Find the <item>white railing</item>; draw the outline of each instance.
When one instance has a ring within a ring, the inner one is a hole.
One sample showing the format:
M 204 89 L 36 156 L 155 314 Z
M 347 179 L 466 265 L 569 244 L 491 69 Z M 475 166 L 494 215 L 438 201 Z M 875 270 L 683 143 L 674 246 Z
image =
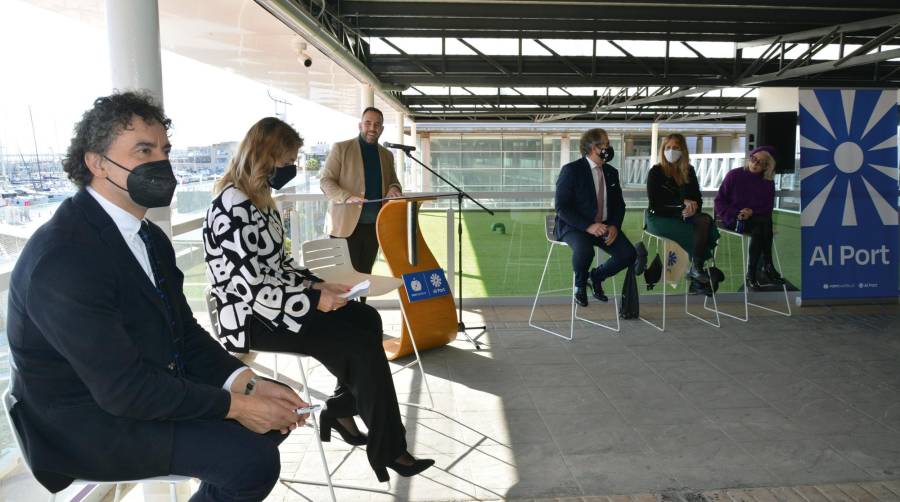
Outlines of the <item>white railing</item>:
M 743 166 L 745 161 L 745 153 L 713 154 L 700 154 L 691 156 L 691 162 L 695 169 L 701 190 L 717 190 L 728 171 L 734 168 Z M 625 159 L 624 165 L 620 172 L 620 176 L 625 186 L 642 187 L 646 185 L 647 174 L 653 164 L 649 156 L 629 157 Z

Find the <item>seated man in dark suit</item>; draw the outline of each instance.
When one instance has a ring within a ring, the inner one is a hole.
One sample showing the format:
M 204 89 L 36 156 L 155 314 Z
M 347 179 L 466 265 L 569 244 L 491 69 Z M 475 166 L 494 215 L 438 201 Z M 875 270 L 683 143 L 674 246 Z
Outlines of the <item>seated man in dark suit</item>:
M 287 433 L 306 420 L 295 410 L 308 405 L 286 386 L 261 379 L 227 352 L 198 325 L 182 292 L 183 276 L 177 267 L 172 243 L 158 226 L 143 219 L 148 208 L 169 206 L 177 183 L 169 162 L 168 119 L 148 95 L 123 93 L 97 99 L 77 125 L 63 167 L 78 189 L 29 240 L 12 273 L 9 297 L 8 337 L 12 355 L 11 416 L 22 441 L 25 456 L 36 478 L 53 493 L 63 489 L 75 478 L 94 480 L 126 480 L 174 474 L 196 477 L 203 482 L 191 501 L 257 501 L 265 498 L 279 478 L 280 466 L 278 446 Z
M 635 258 L 635 249 L 620 229 L 625 215 L 625 205 L 617 170 L 608 163 L 613 157 L 614 153 L 605 130 L 598 128 L 588 130 L 581 136 L 580 147 L 583 157 L 563 166 L 556 183 L 555 204 L 557 212 L 555 230 L 556 238 L 567 243 L 573 252 L 572 263 L 575 276 L 575 301 L 582 306 L 588 306 L 586 287 L 589 276 L 594 298 L 604 302 L 608 301 L 601 283 L 633 263 Z M 610 253 L 610 258 L 600 266 L 588 270 L 594 257 L 594 245 Z

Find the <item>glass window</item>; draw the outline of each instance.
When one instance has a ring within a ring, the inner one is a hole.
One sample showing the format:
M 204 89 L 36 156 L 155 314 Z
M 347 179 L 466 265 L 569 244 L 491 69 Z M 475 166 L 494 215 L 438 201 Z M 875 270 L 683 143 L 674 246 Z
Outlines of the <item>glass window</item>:
M 514 137 L 504 136 L 502 144 L 504 151 L 540 151 L 542 143 L 541 138 L 537 137 Z
M 502 152 L 463 152 L 461 156 L 461 168 L 468 169 L 473 169 L 502 168 Z
M 431 157 L 431 166 L 433 169 L 440 170 L 460 167 L 460 154 L 457 150 L 456 152 L 442 152 L 438 153 L 432 152 Z
M 552 151 L 556 152 L 560 151 L 561 147 L 562 138 L 558 136 L 552 136 L 546 135 L 542 137 L 543 141 L 543 146 L 542 150 L 546 152 L 548 151 Z
M 508 151 L 504 153 L 504 158 L 503 167 L 506 169 L 522 168 L 541 169 L 543 166 L 542 156 L 540 152 L 510 152 Z
M 459 136 L 441 136 L 433 135 L 430 139 L 430 147 L 432 152 L 439 151 L 459 151 L 461 139 Z
M 461 142 L 460 149 L 464 151 L 497 151 L 497 152 L 501 151 L 502 141 L 500 137 L 478 137 L 464 136 Z
M 530 189 L 539 190 L 545 188 L 541 186 L 543 181 L 543 169 L 503 169 L 503 189 L 509 191 L 526 191 Z

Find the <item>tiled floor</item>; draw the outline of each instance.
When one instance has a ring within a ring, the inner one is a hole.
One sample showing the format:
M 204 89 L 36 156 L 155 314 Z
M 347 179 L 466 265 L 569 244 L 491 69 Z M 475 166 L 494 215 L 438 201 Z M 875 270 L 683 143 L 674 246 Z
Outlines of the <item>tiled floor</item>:
M 893 306 L 841 307 L 804 307 L 792 319 L 752 310 L 749 324 L 726 319 L 719 330 L 676 314 L 680 309 L 670 305 L 668 329 L 662 333 L 639 321 L 623 321 L 621 334 L 579 325 L 572 343 L 528 328 L 528 307 L 487 307 L 467 312 L 467 324 L 486 323 L 489 331 L 480 338 L 489 345 L 478 352 L 465 340 L 422 354 L 435 409 L 401 406 L 412 453 L 436 459 L 435 467 L 412 479 L 392 477 L 390 485 L 378 485 L 361 448 L 352 449 L 338 439 L 325 444 L 325 455 L 336 483 L 357 485 L 368 490 L 336 489 L 338 501 L 550 499 L 619 502 L 675 501 L 792 502 L 900 500 L 900 432 L 900 308 Z M 282 446 L 282 475 L 324 480 L 320 456 L 310 428 L 295 431 Z M 394 376 L 399 399 L 429 404 L 421 373 L 408 369 Z M 270 501 L 329 500 L 326 488 L 296 484 L 276 487 Z M 321 401 L 333 387 L 333 378 L 320 365 L 306 359 L 314 401 Z M 538 317 L 563 330 L 569 312 L 563 305 L 538 309 Z M 278 365 L 287 380 L 299 379 L 294 362 L 282 356 Z M 272 355 L 259 355 L 251 364 L 265 372 L 272 366 Z M 396 330 L 400 322 L 396 311 L 384 310 L 387 328 Z M 601 318 L 611 311 L 592 304 L 583 314 Z M 659 306 L 641 306 L 644 315 L 659 316 Z
M 454 500 L 599 496 L 651 493 L 697 493 L 711 490 L 878 481 L 900 478 L 900 337 L 896 326 L 900 316 L 898 306 L 828 308 L 803 308 L 792 319 L 752 310 L 750 324 L 725 319 L 719 330 L 685 317 L 672 317 L 664 334 L 639 321 L 623 321 L 621 334 L 578 326 L 575 341 L 568 342 L 528 328 L 526 307 L 486 307 L 465 318 L 470 325 L 482 320 L 490 327 L 481 340 L 490 345 L 479 352 L 464 340 L 423 354 L 429 383 L 436 402 L 434 411 L 403 406 L 412 452 L 437 459 L 436 467 L 413 479 L 392 479 L 388 494 L 338 489 L 338 500 Z M 334 442 L 326 445 L 327 460 L 337 481 L 379 489 L 362 451 Z M 322 479 L 321 462 L 310 431 L 293 434 L 283 449 L 284 474 Z M 406 369 L 394 378 L 400 399 L 428 402 L 420 374 Z M 272 500 L 326 500 L 325 489 L 296 484 L 293 491 L 281 485 L 272 495 Z M 322 367 L 314 368 L 310 384 L 320 397 L 332 387 L 332 379 Z M 561 306 L 538 310 L 542 319 L 567 319 L 568 310 Z M 585 314 L 602 316 L 610 311 L 591 306 Z M 388 325 L 399 323 L 395 312 L 384 311 Z M 659 315 L 659 306 L 645 306 L 645 315 Z M 265 355 L 256 361 L 269 366 Z M 670 316 L 680 309 L 670 306 Z

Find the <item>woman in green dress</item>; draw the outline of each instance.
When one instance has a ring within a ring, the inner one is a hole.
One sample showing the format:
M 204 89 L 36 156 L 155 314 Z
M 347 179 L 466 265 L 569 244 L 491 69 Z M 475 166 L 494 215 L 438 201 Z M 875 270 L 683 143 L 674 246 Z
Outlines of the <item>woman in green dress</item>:
M 660 150 L 659 163 L 653 166 L 647 176 L 647 190 L 649 205 L 646 217 L 646 227 L 649 232 L 676 242 L 690 255 L 691 263 L 688 275 L 693 282 L 694 289 L 710 292 L 710 277 L 704 265 L 705 261 L 711 258 L 719 237 L 719 232 L 710 215 L 702 212 L 702 197 L 695 171 L 690 162 L 686 141 L 683 135 L 675 133 L 665 137 Z

